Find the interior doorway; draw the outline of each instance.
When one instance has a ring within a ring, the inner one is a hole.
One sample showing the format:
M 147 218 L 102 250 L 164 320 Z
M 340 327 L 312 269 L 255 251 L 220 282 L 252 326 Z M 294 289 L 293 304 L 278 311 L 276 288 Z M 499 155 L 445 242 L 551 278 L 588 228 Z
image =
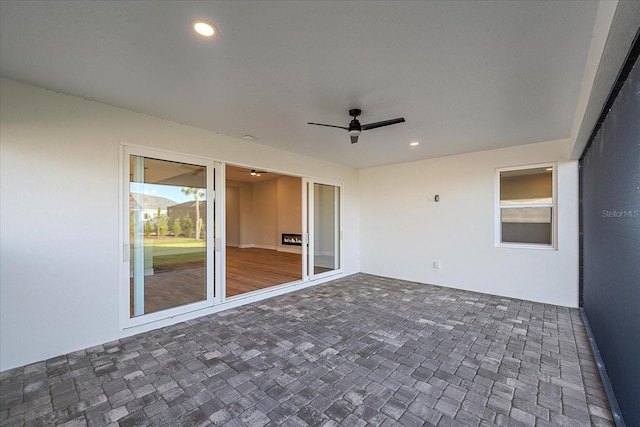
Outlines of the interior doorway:
M 284 284 L 303 280 L 302 221 L 302 178 L 232 165 L 227 165 L 225 170 L 226 174 L 226 255 L 225 296 L 228 298 Z

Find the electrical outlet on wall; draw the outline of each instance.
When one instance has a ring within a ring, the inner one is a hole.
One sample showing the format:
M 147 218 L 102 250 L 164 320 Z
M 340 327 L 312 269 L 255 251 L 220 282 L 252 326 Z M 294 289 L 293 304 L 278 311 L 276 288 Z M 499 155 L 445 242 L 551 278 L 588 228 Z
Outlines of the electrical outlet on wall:
M 433 264 L 433 268 L 436 269 L 440 269 L 441 267 L 441 262 L 439 261 L 434 261 Z

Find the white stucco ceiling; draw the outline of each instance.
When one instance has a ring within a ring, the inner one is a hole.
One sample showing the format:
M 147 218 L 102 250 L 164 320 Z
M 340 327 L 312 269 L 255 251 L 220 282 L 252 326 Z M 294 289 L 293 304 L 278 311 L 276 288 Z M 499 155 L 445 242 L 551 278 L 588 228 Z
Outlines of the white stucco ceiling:
M 237 137 L 250 134 L 261 144 L 359 168 L 569 137 L 598 6 L 594 1 L 444 1 L 440 2 L 306 1 L 215 2 L 195 1 L 0 1 L 0 76 Z M 407 123 L 363 132 L 359 144 L 351 145 L 346 131 L 306 125 L 310 121 L 347 126 L 348 110 L 355 107 L 363 109 L 362 124 L 403 116 Z M 193 35 L 190 24 L 199 17 L 217 25 L 220 34 L 211 42 Z M 407 146 L 412 139 L 421 142 L 415 149 Z

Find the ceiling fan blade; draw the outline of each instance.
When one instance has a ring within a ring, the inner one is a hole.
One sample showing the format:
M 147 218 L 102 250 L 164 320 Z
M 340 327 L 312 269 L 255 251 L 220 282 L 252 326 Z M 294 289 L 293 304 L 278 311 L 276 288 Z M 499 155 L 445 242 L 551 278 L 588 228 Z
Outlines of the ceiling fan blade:
M 173 176 L 154 182 L 154 184 L 169 185 L 188 187 L 192 186 L 195 187 L 200 187 L 205 185 L 202 178 L 195 174 L 191 172 L 187 172 L 179 175 Z
M 359 136 L 357 135 L 352 135 L 350 136 L 351 140 L 351 144 L 354 144 L 358 142 L 358 140 Z
M 400 123 L 405 122 L 405 119 L 401 117 L 401 118 L 392 119 L 383 121 L 366 124 L 361 126 L 361 128 L 363 131 L 391 125 Z
M 339 126 L 326 124 L 316 123 L 308 122 L 307 124 L 322 126 L 329 127 L 337 128 L 341 129 L 348 130 L 348 127 Z
M 197 175 L 205 171 L 205 167 L 195 165 L 183 164 L 179 164 L 178 166 L 184 169 L 190 170 L 193 175 Z

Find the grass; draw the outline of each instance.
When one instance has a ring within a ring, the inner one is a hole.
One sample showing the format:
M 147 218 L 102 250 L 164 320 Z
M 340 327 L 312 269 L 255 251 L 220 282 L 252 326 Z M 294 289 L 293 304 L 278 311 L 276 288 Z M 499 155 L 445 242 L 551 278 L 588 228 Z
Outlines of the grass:
M 183 268 L 202 266 L 206 263 L 206 239 L 197 240 L 193 238 L 171 237 L 145 237 L 145 250 L 153 250 L 153 268 L 157 271 L 164 271 Z

